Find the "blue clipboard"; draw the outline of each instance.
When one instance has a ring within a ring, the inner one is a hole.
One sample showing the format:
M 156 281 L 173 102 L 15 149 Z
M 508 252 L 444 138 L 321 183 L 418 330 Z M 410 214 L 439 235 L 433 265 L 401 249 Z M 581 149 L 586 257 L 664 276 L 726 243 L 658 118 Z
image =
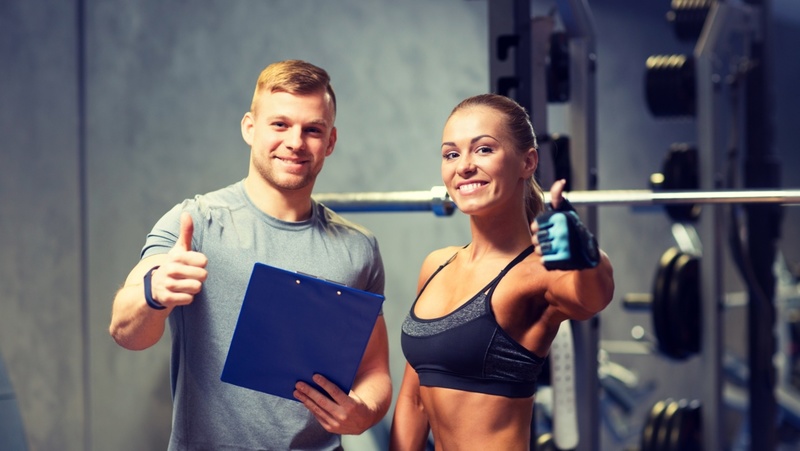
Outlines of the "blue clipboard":
M 322 374 L 346 393 L 350 390 L 384 300 L 384 296 L 350 287 L 306 274 L 285 270 L 256 262 L 252 272 L 221 376 L 221 381 L 296 401 L 293 394 L 296 381 L 303 381 L 326 393 L 310 379 L 315 374 Z

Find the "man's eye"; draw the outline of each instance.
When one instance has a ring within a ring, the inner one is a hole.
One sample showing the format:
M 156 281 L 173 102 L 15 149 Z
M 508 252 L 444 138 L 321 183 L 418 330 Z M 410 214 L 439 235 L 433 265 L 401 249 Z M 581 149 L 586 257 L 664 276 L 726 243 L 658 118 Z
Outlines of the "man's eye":
M 282 122 L 273 122 L 272 125 L 273 127 L 280 128 L 286 128 L 286 124 Z

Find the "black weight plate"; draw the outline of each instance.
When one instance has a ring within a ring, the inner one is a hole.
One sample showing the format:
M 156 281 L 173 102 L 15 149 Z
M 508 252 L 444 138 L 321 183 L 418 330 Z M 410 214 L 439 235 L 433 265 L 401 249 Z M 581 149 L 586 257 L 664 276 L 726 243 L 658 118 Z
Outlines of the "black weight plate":
M 669 400 L 658 400 L 651 408 L 649 414 L 642 431 L 640 447 L 640 451 L 655 451 L 654 445 L 657 435 L 659 421 L 664 412 Z
M 666 406 L 659 422 L 652 451 L 667 451 L 669 437 L 669 433 L 674 421 L 676 413 L 679 411 L 679 402 L 672 400 Z
M 696 256 L 692 256 L 684 266 L 681 285 L 682 298 L 688 301 L 686 308 L 697 313 L 691 317 L 691 324 L 687 329 L 687 349 L 695 354 L 700 352 L 701 348 L 701 339 L 703 311 L 702 306 L 702 297 L 700 267 L 700 258 Z
M 669 287 L 672 274 L 672 269 L 675 259 L 680 256 L 681 252 L 675 247 L 671 247 L 664 252 L 659 261 L 653 284 L 653 298 L 651 315 L 655 334 L 659 351 L 668 356 L 673 358 L 674 350 L 673 339 L 671 331 L 672 327 L 668 317 L 668 308 Z
M 677 402 L 677 409 L 670 421 L 666 439 L 663 445 L 662 451 L 684 451 L 679 446 L 681 432 L 685 426 L 686 411 L 689 404 L 687 400 L 683 399 Z
M 684 407 L 682 416 L 681 427 L 675 442 L 669 451 L 701 451 L 703 446 L 702 441 L 702 430 L 701 405 L 699 401 L 693 400 Z
M 667 305 L 667 317 L 670 324 L 671 335 L 674 340 L 674 357 L 681 359 L 687 358 L 699 352 L 700 348 L 701 309 L 700 295 L 699 260 L 696 256 L 681 253 L 676 259 L 673 265 L 669 285 L 669 293 Z
M 699 189 L 700 183 L 698 168 L 698 153 L 695 147 L 682 143 L 676 143 L 671 146 L 662 166 L 662 173 L 665 179 L 661 187 L 665 190 L 688 191 Z M 677 205 L 665 205 L 665 211 L 670 218 L 678 222 L 695 222 L 699 218 L 701 207 L 696 204 L 679 204 Z

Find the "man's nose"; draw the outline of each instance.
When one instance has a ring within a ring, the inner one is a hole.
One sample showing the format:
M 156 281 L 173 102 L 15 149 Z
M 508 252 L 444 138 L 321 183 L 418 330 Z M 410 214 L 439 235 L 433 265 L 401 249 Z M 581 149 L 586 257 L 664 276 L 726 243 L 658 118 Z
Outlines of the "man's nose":
M 284 139 L 284 143 L 285 147 L 291 150 L 300 150 L 303 146 L 304 141 L 303 138 L 303 129 L 298 127 L 294 127 L 287 131 Z

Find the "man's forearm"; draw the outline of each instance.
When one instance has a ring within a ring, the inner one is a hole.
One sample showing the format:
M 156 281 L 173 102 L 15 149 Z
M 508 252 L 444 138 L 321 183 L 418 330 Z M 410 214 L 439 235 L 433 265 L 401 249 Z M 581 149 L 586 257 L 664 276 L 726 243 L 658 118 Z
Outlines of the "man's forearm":
M 111 335 L 119 345 L 132 350 L 140 350 L 148 348 L 159 341 L 165 330 L 165 322 L 168 315 L 167 310 L 153 310 L 146 305 L 143 295 L 138 293 L 144 289 L 140 284 L 121 288 L 115 299 L 109 331 Z
M 391 403 L 392 391 L 392 384 L 390 375 L 388 369 L 384 371 L 378 369 L 359 376 L 354 383 L 352 389 L 356 396 L 362 400 L 372 413 L 369 426 L 367 428 L 371 427 L 378 423 L 387 413 Z
M 117 293 L 114 299 L 109 333 L 120 346 L 133 350 L 139 350 L 148 348 L 158 342 L 164 333 L 166 320 L 171 309 L 156 310 L 148 306 L 144 297 L 144 275 L 153 265 L 158 263 L 158 257 L 153 257 L 145 261 L 141 261 L 131 272 L 124 285 Z

